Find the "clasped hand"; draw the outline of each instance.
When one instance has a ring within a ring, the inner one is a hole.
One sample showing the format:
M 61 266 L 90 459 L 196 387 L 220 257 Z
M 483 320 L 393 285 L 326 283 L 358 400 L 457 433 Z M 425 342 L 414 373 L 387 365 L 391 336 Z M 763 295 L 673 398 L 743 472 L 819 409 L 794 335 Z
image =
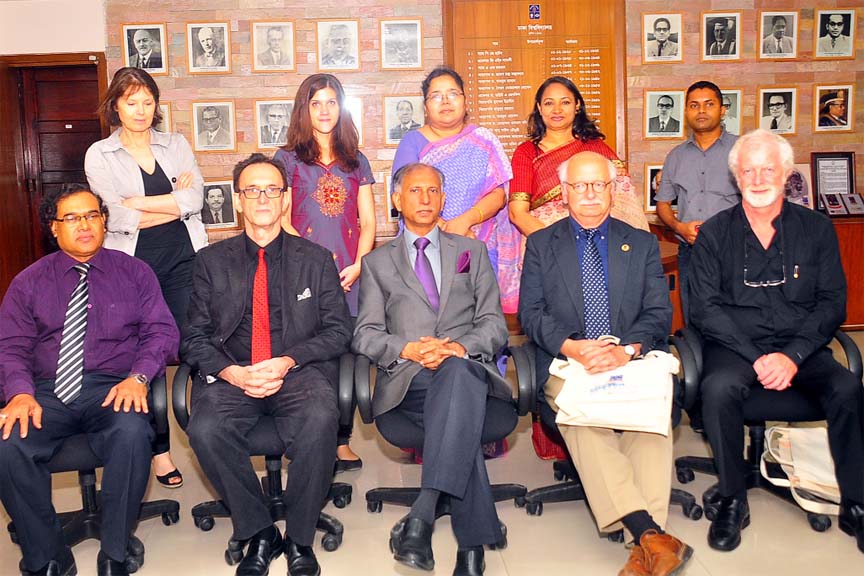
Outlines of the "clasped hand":
M 780 391 L 787 389 L 791 386 L 791 381 L 797 373 L 798 367 L 789 357 L 779 351 L 761 356 L 754 362 L 753 367 L 759 381 L 765 389 Z
M 286 373 L 297 364 L 292 358 L 285 356 L 273 358 L 248 366 L 231 365 L 222 370 L 218 376 L 222 379 L 243 390 L 246 395 L 256 398 L 264 398 L 276 393 L 281 387 Z
M 408 342 L 403 349 L 400 355 L 402 358 L 419 363 L 423 367 L 432 370 L 436 370 L 445 359 L 452 357 L 464 357 L 466 353 L 465 348 L 457 342 L 452 342 L 449 337 L 440 339 L 429 336 L 422 336 L 419 341 Z
M 593 340 L 589 339 L 579 340 L 567 339 L 561 348 L 561 353 L 567 357 L 575 360 L 581 364 L 587 373 L 594 374 L 611 370 L 626 365 L 631 357 L 625 352 L 622 347 L 609 340 Z

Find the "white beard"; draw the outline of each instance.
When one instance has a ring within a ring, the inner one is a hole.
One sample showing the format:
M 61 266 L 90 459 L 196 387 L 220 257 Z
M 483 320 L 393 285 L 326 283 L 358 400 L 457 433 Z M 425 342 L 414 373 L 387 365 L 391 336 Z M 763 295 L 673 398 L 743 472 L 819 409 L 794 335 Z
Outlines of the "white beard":
M 765 208 L 775 203 L 776 201 L 783 193 L 783 189 L 777 189 L 772 193 L 754 194 L 748 191 L 743 191 L 742 194 L 744 201 L 753 208 Z

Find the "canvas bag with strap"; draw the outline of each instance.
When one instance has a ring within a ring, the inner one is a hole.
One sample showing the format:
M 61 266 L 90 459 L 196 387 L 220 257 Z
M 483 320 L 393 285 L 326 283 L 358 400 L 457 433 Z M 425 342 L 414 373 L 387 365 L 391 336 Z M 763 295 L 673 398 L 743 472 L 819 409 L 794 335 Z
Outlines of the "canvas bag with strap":
M 761 473 L 764 478 L 776 486 L 788 487 L 793 497 L 800 507 L 809 512 L 820 514 L 835 515 L 839 514 L 840 492 L 835 473 L 835 465 L 829 449 L 827 431 L 826 427 L 789 427 L 775 426 L 767 429 L 765 436 L 765 447 L 760 464 Z M 779 465 L 786 477 L 771 476 L 768 467 L 772 462 Z

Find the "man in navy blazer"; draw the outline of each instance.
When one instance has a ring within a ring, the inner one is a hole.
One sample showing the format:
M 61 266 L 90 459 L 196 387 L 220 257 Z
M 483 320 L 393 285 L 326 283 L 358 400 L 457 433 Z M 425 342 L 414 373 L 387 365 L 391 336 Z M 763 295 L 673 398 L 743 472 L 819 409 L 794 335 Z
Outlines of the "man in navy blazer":
M 235 205 L 243 217 L 244 234 L 216 243 L 197 253 L 193 278 L 193 292 L 181 347 L 181 358 L 199 371 L 188 430 L 191 444 L 206 474 L 232 513 L 233 539 L 249 542 L 247 552 L 237 569 L 237 576 L 265 576 L 271 560 L 285 551 L 291 576 L 318 576 L 320 568 L 311 547 L 319 514 L 331 483 L 336 455 L 338 413 L 335 393 L 339 356 L 349 348 L 351 320 L 331 253 L 308 240 L 288 235 L 281 229 L 280 218 L 290 201 L 286 195 L 284 167 L 261 154 L 254 154 L 234 167 Z M 289 480 L 283 497 L 286 510 L 285 542 L 271 518 L 249 456 L 247 435 L 263 414 L 274 415 L 275 426 L 291 460 Z
M 582 364 L 588 373 L 600 373 L 623 366 L 636 356 L 663 347 L 671 326 L 672 309 L 660 260 L 658 242 L 653 235 L 610 217 L 613 183 L 617 173 L 615 165 L 594 151 L 576 154 L 559 167 L 563 200 L 568 204 L 570 216 L 532 234 L 527 242 L 520 288 L 519 319 L 524 332 L 537 344 L 536 370 L 538 383 L 545 383 L 544 394 L 547 402 L 557 411 L 555 400 L 565 381 L 548 373 L 553 358 L 571 358 Z M 679 572 L 692 553 L 692 548 L 664 532 L 671 488 L 672 436 L 637 432 L 620 432 L 605 428 L 558 425 L 577 468 L 600 531 L 615 531 L 623 524 L 636 543 L 622 575 L 649 574 L 656 576 Z M 605 334 L 620 338 L 619 345 L 598 338 Z
M 505 344 L 508 334 L 500 302 L 497 282 L 484 243 L 440 230 L 437 223 L 445 200 L 443 173 L 431 166 L 416 163 L 403 166 L 393 177 L 393 202 L 403 215 L 405 230 L 401 236 L 371 252 L 362 261 L 360 305 L 352 347 L 379 365 L 373 400 L 373 412 L 380 424 L 392 411 L 424 427 L 423 464 L 421 491 L 406 519 L 392 533 L 390 545 L 398 562 L 430 571 L 434 566 L 431 538 L 439 495 L 448 494 L 453 528 L 459 547 L 455 575 L 483 574 L 483 546 L 501 542 L 502 536 L 483 456 L 481 438 L 487 414 L 494 413 L 497 425 L 515 427 L 517 417 L 510 387 L 499 374 L 494 355 Z M 428 274 L 417 270 L 425 263 Z

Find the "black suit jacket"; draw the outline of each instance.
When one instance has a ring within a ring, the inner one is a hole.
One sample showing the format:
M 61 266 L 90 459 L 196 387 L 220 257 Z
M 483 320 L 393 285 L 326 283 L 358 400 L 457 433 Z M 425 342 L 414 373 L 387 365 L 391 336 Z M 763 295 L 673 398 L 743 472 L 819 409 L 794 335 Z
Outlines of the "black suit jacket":
M 161 54 L 155 52 L 151 52 L 150 58 L 149 58 L 146 69 L 157 69 L 162 68 L 162 61 Z M 140 55 L 136 53 L 130 59 L 130 67 L 136 68 L 139 66 L 138 62 Z
M 534 233 L 528 237 L 521 279 L 519 310 L 519 320 L 524 331 L 537 345 L 536 373 L 538 383 L 545 383 L 548 378 L 548 368 L 567 338 L 585 339 L 584 306 L 579 260 L 570 216 L 547 227 Z M 653 234 L 636 229 L 621 221 L 610 218 L 608 245 L 608 292 L 612 335 L 619 337 L 622 344 L 641 343 L 643 353 L 656 349 L 666 349 L 665 341 L 671 329 L 672 309 L 668 286 L 662 270 L 658 241 Z
M 222 223 L 229 223 L 234 221 L 234 215 L 226 202 L 224 203 L 221 209 Z M 209 206 L 205 203 L 201 211 L 201 216 L 203 224 L 213 224 L 215 223 Z
M 332 254 L 314 243 L 283 233 L 275 241 L 281 242 L 281 267 L 283 275 L 282 314 L 284 353 L 294 359 L 299 367 L 315 366 L 335 385 L 338 377 L 338 357 L 347 350 L 351 339 L 351 320 Z M 195 260 L 193 276 L 193 290 L 181 345 L 181 356 L 184 362 L 197 367 L 203 375 L 215 375 L 228 366 L 239 363 L 229 354 L 225 344 L 241 323 L 246 303 L 252 296 L 252 287 L 248 281 L 246 271 L 248 260 L 245 247 L 245 233 L 209 246 L 199 251 Z

